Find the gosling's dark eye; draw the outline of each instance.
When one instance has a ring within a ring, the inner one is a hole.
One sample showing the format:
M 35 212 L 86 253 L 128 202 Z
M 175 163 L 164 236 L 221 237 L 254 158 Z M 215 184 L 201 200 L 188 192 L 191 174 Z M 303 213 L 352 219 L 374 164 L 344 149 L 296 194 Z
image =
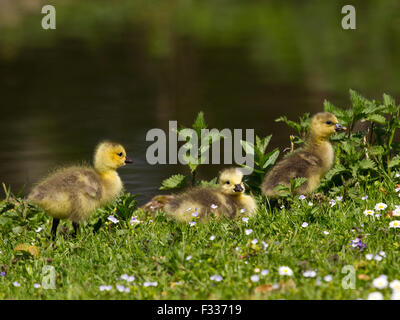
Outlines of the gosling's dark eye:
M 326 121 L 326 124 L 331 125 L 332 123 L 332 121 Z
M 117 154 L 119 155 L 118 156 L 122 157 L 123 155 L 123 153 L 121 152 Z
M 230 183 L 230 181 L 227 181 L 226 184 L 229 185 Z

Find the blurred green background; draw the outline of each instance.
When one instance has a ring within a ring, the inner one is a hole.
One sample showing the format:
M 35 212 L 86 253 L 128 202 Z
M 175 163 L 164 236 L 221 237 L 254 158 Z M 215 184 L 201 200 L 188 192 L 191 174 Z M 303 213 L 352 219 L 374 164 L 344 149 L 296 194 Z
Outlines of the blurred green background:
M 145 141 L 146 132 L 152 128 L 168 129 L 168 120 L 177 120 L 179 124 L 190 125 L 199 111 L 203 110 L 210 128 L 254 128 L 257 134 L 263 136 L 272 133 L 271 147 L 280 146 L 281 150 L 289 145 L 289 132 L 284 124 L 273 121 L 283 114 L 294 120 L 305 112 L 315 113 L 322 110 L 324 98 L 341 107 L 348 105 L 348 89 L 353 88 L 368 98 L 380 99 L 383 91 L 398 99 L 400 94 L 400 0 L 327 1 L 185 0 L 166 1 L 138 0 L 59 0 L 0 0 L 0 146 L 0 181 L 10 184 L 15 193 L 25 187 L 27 192 L 34 182 L 53 167 L 83 159 L 90 160 L 94 145 L 103 138 L 118 140 L 125 144 L 134 164 L 121 170 L 121 175 L 129 192 L 142 194 L 140 200 L 145 200 L 156 193 L 161 181 L 172 173 L 186 170 L 180 165 L 148 166 L 145 157 L 146 149 L 151 143 Z M 41 25 L 41 7 L 50 3 L 56 7 L 57 30 L 42 30 Z M 356 7 L 357 30 L 343 30 L 341 8 L 348 3 Z M 215 175 L 221 166 L 209 165 L 200 169 L 200 174 L 207 179 Z

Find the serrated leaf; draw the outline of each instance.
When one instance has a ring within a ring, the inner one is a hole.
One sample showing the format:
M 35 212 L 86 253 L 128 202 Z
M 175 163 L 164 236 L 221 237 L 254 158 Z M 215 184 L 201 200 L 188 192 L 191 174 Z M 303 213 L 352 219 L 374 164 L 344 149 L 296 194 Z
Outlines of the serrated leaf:
M 272 154 L 264 164 L 262 168 L 264 169 L 268 166 L 270 165 L 274 165 L 278 157 L 280 152 L 278 151 L 280 150 L 277 150 L 272 153 Z
M 375 169 L 376 167 L 376 165 L 374 161 L 370 159 L 364 159 L 360 161 L 359 166 L 360 168 L 365 170 L 370 169 Z
M 251 143 L 244 140 L 240 140 L 240 142 L 243 148 L 246 153 L 247 154 L 254 155 L 254 145 Z
M 368 151 L 370 155 L 375 155 L 379 156 L 384 154 L 385 152 L 384 148 L 381 146 L 374 146 L 370 148 L 369 147 Z
M 199 135 L 201 131 L 201 129 L 206 129 L 207 127 L 207 125 L 204 118 L 204 113 L 201 111 L 200 111 L 197 116 L 194 123 L 193 123 L 192 127 Z
M 381 124 L 385 124 L 386 122 L 386 118 L 384 116 L 377 114 L 372 114 L 367 117 L 366 116 L 366 120 L 368 120 L 372 122 L 375 122 Z
M 186 182 L 185 179 L 187 178 L 183 175 L 179 174 L 175 175 L 174 175 L 167 179 L 165 179 L 162 183 L 162 187 L 161 185 L 160 190 L 167 190 L 176 188 L 180 188 L 184 186 Z
M 396 167 L 400 165 L 400 156 L 396 156 L 392 158 L 388 165 L 389 168 Z

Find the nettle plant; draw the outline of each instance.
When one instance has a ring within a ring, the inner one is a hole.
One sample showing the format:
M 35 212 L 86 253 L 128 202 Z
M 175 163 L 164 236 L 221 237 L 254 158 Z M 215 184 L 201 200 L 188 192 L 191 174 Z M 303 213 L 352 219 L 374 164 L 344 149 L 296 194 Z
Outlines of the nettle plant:
M 333 167 L 325 176 L 321 183 L 319 190 L 328 191 L 333 194 L 349 191 L 349 195 L 357 189 L 351 187 L 362 185 L 366 187 L 372 183 L 379 183 L 385 180 L 392 182 L 396 174 L 394 170 L 400 166 L 400 143 L 394 139 L 397 131 L 400 127 L 400 105 L 396 105 L 395 100 L 390 96 L 384 93 L 382 101 L 369 100 L 350 88 L 350 98 L 351 106 L 346 109 L 338 108 L 328 101 L 324 100 L 324 110 L 332 113 L 338 118 L 339 122 L 348 128 L 347 132 L 336 134 L 331 139 L 335 144 L 335 163 Z M 285 116 L 275 120 L 284 122 L 297 132 L 296 143 L 301 145 L 308 133 L 309 113 L 301 117 L 299 122 L 289 121 Z
M 271 151 L 267 152 L 267 148 L 272 137 L 272 135 L 266 136 L 268 137 L 261 138 L 256 135 L 256 141 L 255 145 L 247 141 L 241 140 L 242 146 L 245 152 L 254 155 L 254 168 L 252 174 L 245 176 L 244 180 L 249 189 L 254 192 L 260 193 L 260 188 L 263 181 L 265 175 L 268 171 L 275 163 L 279 155 L 279 149 L 277 148 Z M 240 165 L 243 167 L 249 169 L 246 165 Z
M 205 135 L 202 131 L 208 128 L 204 118 L 204 113 L 200 111 L 190 129 L 181 125 L 177 130 L 177 134 L 180 139 L 185 141 L 185 144 L 182 146 L 185 150 L 183 157 L 191 175 L 176 174 L 163 181 L 160 190 L 167 190 L 181 188 L 185 187 L 190 180 L 192 186 L 199 185 L 216 185 L 217 181 L 217 177 L 209 181 L 200 180 L 196 179 L 199 166 L 205 163 L 205 159 L 202 155 L 208 152 L 213 143 L 220 141 L 225 136 L 218 131 L 209 130 Z M 193 140 L 197 142 L 196 144 L 191 143 Z

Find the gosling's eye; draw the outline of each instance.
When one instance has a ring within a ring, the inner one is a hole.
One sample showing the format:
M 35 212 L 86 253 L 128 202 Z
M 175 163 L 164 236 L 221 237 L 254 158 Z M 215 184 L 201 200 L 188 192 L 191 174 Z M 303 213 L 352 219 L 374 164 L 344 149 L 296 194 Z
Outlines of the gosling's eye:
M 326 124 L 331 125 L 332 123 L 332 121 L 326 121 Z
M 123 155 L 123 153 L 121 152 L 117 154 L 119 155 L 118 156 L 122 157 Z
M 227 181 L 226 184 L 229 185 L 230 183 L 230 181 Z

